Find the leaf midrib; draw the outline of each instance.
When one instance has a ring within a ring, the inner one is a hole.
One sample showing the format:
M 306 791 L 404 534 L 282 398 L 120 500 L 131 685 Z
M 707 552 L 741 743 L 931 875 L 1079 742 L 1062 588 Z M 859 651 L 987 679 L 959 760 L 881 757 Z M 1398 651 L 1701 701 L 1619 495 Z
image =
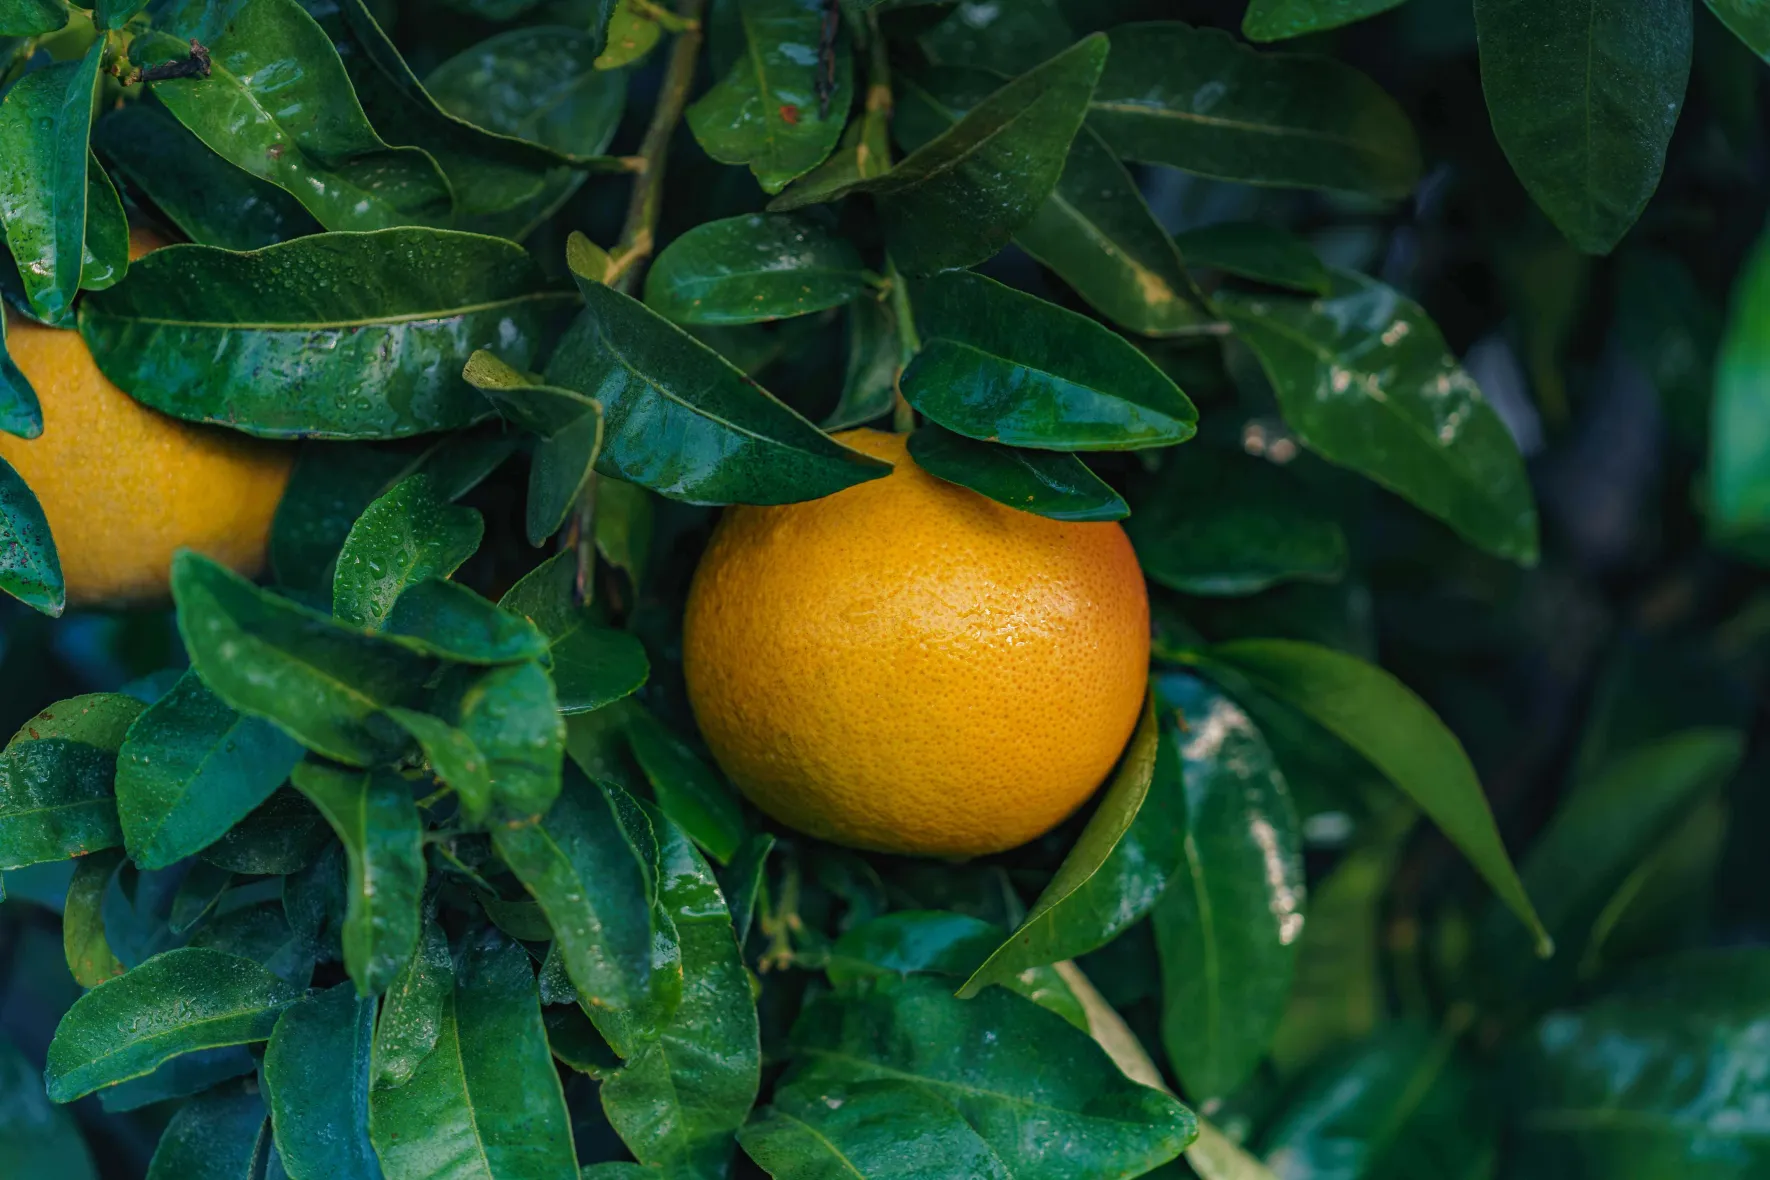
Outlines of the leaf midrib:
M 93 309 L 94 315 L 147 326 L 197 329 L 278 332 L 305 332 L 399 325 L 429 321 L 444 321 L 531 302 L 573 299 L 570 292 L 539 291 L 450 309 L 441 309 L 379 317 L 322 321 L 224 321 L 141 316 L 106 310 L 101 306 Z

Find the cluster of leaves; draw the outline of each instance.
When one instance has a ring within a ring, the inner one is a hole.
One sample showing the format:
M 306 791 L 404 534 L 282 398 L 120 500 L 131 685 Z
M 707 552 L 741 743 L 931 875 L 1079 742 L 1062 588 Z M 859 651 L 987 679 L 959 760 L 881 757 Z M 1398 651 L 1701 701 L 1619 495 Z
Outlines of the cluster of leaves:
M 122 0 L 0 0 L 0 289 L 16 314 L 79 333 L 115 383 L 167 415 L 303 444 L 271 537 L 269 589 L 186 552 L 171 574 L 179 650 L 147 677 L 38 709 L 0 756 L 0 865 L 8 891 L 58 908 L 73 997 L 35 1072 L 0 1040 L 0 1174 L 92 1173 L 65 1102 L 148 1119 L 150 1177 L 620 1178 L 1039 1177 L 1750 1176 L 1770 1165 L 1763 1056 L 1770 960 L 1762 949 L 1707 950 L 1689 928 L 1729 837 L 1727 788 L 1746 755 L 1736 660 L 1764 612 L 1714 591 L 1730 621 L 1686 646 L 1718 693 L 1681 692 L 1655 660 L 1621 661 L 1605 677 L 1558 802 L 1514 822 L 1541 829 L 1515 872 L 1470 756 L 1425 700 L 1374 664 L 1373 584 L 1402 639 L 1404 670 L 1473 731 L 1490 703 L 1434 665 L 1488 641 L 1480 621 L 1549 579 L 1525 454 L 1538 411 L 1486 397 L 1410 290 L 1407 243 L 1433 232 L 1437 190 L 1504 155 L 1558 237 L 1507 187 L 1488 214 L 1542 421 L 1563 427 L 1589 269 L 1643 213 L 1662 174 L 1692 62 L 1692 7 L 1674 0 L 1474 4 L 1484 112 L 1423 149 L 1407 106 L 1350 62 L 1364 35 L 1426 51 L 1450 0 L 1253 0 L 1237 38 L 1207 6 L 1056 0 L 957 6 L 913 0 L 435 0 Z M 1025 850 L 963 866 L 856 854 L 777 829 L 741 803 L 696 746 L 675 663 L 682 596 L 716 505 L 806 501 L 885 473 L 830 432 L 891 421 L 926 471 L 1020 509 L 1066 520 L 1124 520 L 1156 594 L 1156 665 L 1143 724 L 1091 810 Z M 1696 562 L 1710 585 L 1770 550 L 1770 466 L 1757 352 L 1770 304 L 1770 253 L 1749 263 L 1725 341 L 1676 252 L 1624 254 L 1617 327 L 1707 461 Z M 54 542 L 30 489 L 0 463 L 0 587 L 49 616 L 63 607 Z M 39 395 L 0 350 L 0 429 L 40 434 Z M 1743 43 L 1770 52 L 1770 14 L 1742 0 L 1710 0 Z M 128 262 L 129 220 L 156 224 L 188 242 Z M 1716 94 L 1757 66 L 1736 41 L 1715 41 Z M 1520 753 L 1514 782 L 1559 772 L 1552 743 Z M 1565 620 L 1545 608 L 1519 630 L 1540 647 Z M 1461 852 L 1490 897 L 1453 867 L 1420 815 Z M 1341 56 L 1248 44 L 1308 35 Z

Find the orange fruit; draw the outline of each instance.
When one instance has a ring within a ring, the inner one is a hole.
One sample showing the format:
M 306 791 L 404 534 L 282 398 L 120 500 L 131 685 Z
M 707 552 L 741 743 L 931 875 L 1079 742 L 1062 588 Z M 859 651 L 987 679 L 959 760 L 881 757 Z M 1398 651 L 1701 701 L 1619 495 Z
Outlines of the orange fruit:
M 79 332 L 41 326 L 7 314 L 7 350 L 39 396 L 45 425 L 41 436 L 31 441 L 0 433 L 0 455 L 18 471 L 41 503 L 57 549 L 70 606 L 164 596 L 172 558 L 177 548 L 190 547 L 251 576 L 262 567 L 272 517 L 290 474 L 294 447 L 260 441 L 216 427 L 182 422 L 137 403 L 101 373 Z M 149 232 L 131 232 L 131 256 L 135 259 L 165 243 Z
M 1149 615 L 1145 585 L 1130 543 L 1117 523 L 1068 523 L 1022 512 L 925 473 L 909 458 L 905 436 L 860 429 L 836 436 L 849 446 L 895 464 L 892 474 L 810 503 L 727 509 L 694 576 L 685 613 L 683 664 L 690 700 L 707 744 L 726 774 L 757 806 L 783 823 L 823 839 L 864 849 L 955 858 L 995 852 L 1035 839 L 1075 811 L 1110 773 L 1139 717 L 1148 677 Z

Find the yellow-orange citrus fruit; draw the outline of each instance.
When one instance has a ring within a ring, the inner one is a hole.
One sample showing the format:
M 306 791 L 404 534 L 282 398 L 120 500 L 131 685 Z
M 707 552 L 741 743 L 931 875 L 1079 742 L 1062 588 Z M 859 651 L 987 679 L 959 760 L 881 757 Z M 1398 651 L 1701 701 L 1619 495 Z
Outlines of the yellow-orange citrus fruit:
M 294 448 L 265 442 L 214 427 L 182 422 L 136 403 L 101 373 L 79 332 L 39 326 L 8 314 L 7 351 L 39 396 L 45 425 L 41 436 L 31 441 L 0 433 L 0 455 L 15 468 L 40 501 L 57 548 L 70 606 L 160 596 L 166 592 L 171 558 L 180 547 L 193 548 L 250 576 L 262 566 L 272 516 L 288 479 Z M 131 233 L 131 255 L 136 258 L 164 243 L 140 230 Z
M 892 474 L 810 503 L 727 509 L 694 576 L 684 621 L 684 671 L 696 719 L 720 766 L 748 797 L 777 820 L 820 838 L 871 850 L 952 857 L 977 855 L 1014 847 L 1047 831 L 1076 810 L 1108 775 L 1138 720 L 1147 680 L 1149 617 L 1145 585 L 1130 543 L 1117 523 L 1066 523 L 1022 512 L 926 474 L 908 457 L 905 436 L 862 430 L 836 436 L 849 446 L 895 464 Z

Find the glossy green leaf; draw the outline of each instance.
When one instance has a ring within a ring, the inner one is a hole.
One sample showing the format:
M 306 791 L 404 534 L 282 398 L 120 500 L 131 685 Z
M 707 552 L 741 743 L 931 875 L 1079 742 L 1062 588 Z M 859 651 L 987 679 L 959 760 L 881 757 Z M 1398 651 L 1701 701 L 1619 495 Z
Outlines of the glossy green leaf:
M 129 265 L 129 228 L 119 194 L 95 157 L 89 151 L 85 233 L 80 280 L 81 290 L 105 290 L 122 279 Z
M 1415 1025 L 1393 1024 L 1373 1038 L 1336 1055 L 1305 1076 L 1288 1103 L 1259 1140 L 1260 1150 L 1278 1180 L 1399 1180 L 1426 1175 L 1476 1177 L 1491 1174 L 1492 1122 L 1474 1102 L 1475 1080 L 1456 1054 L 1452 1035 L 1433 1036 Z
M 1394 100 L 1364 74 L 1332 58 L 1257 52 L 1221 30 L 1193 28 L 1177 21 L 1125 25 L 1113 30 L 1113 51 L 1089 107 L 1089 123 L 1121 157 L 1175 167 L 1209 177 L 1254 184 L 1355 191 L 1393 199 L 1408 195 L 1422 170 L 1418 145 L 1408 118 Z
M 592 395 L 603 405 L 607 427 L 598 471 L 692 503 L 781 503 L 820 497 L 887 473 L 888 466 L 833 442 L 793 410 L 775 400 L 718 355 L 640 303 L 596 282 L 579 279 L 588 308 L 564 338 L 547 369 L 548 382 Z
M 1251 41 L 1276 41 L 1336 28 L 1364 20 L 1398 6 L 1404 0 L 1251 0 L 1242 24 L 1243 34 Z
M 59 30 L 67 24 L 70 13 L 69 6 L 56 0 L 3 0 L 0 4 L 0 36 L 26 38 Z
M 404 1085 L 370 1091 L 370 1131 L 386 1180 L 576 1180 L 577 1170 L 564 1095 L 547 1046 L 530 961 L 521 947 L 490 931 L 466 948 L 452 994 L 444 1001 L 436 1046 Z
M 1002 929 L 973 916 L 945 911 L 901 910 L 886 914 L 845 931 L 831 948 L 825 968 L 833 985 L 852 990 L 856 982 L 887 974 L 904 975 L 923 972 L 968 979 L 1002 944 Z M 1038 964 L 997 980 L 1001 985 L 1053 1011 L 1086 1032 L 1089 1020 L 1078 999 L 1054 967 Z
M 1230 1095 L 1253 1074 L 1283 1016 L 1305 919 L 1301 822 L 1270 748 L 1244 711 L 1201 680 L 1171 673 L 1157 679 L 1155 691 L 1166 741 L 1178 757 L 1185 798 L 1184 861 L 1151 915 L 1163 977 L 1163 1042 L 1187 1095 L 1201 1102 Z
M 372 230 L 412 224 L 447 224 L 452 216 L 453 197 L 448 182 L 432 157 L 417 148 L 389 146 L 368 122 L 328 36 L 296 0 L 249 0 L 230 9 L 230 17 L 209 44 L 212 72 L 204 78 L 180 78 L 151 84 L 153 94 L 182 124 L 227 161 L 293 196 L 328 230 Z M 188 57 L 192 28 L 176 20 L 169 31 L 138 38 L 131 47 L 132 60 L 145 68 Z
M 8 90 L 0 104 L 0 223 L 34 315 L 56 324 L 69 319 L 81 278 L 88 220 L 89 129 L 96 97 L 103 46 L 97 42 L 78 60 L 59 62 L 26 75 Z
M 1060 520 L 1095 521 L 1123 519 L 1130 511 L 1122 498 L 1073 454 L 1019 449 L 970 439 L 935 426 L 923 426 L 910 437 L 909 451 L 916 464 L 937 477 L 972 490 L 1017 509 Z
M 1359 753 L 1422 808 L 1492 887 L 1500 900 L 1534 933 L 1539 955 L 1552 952 L 1552 943 L 1508 857 L 1480 783 L 1458 739 L 1423 701 L 1389 673 L 1348 655 L 1310 643 L 1286 640 L 1246 640 L 1216 645 L 1196 657 L 1201 669 L 1215 677 L 1220 669 L 1244 678 L 1259 690 L 1297 709 Z
M 912 1083 L 886 1079 L 817 1087 L 787 1087 L 739 1134 L 746 1153 L 777 1180 L 906 1180 L 931 1176 L 965 1177 L 969 1180 L 1012 1180 L 1000 1158 L 942 1095 Z
M 263 1064 L 264 1099 L 271 1112 L 277 1150 L 290 1180 L 379 1180 L 382 1174 L 368 1135 L 371 1046 L 375 1024 L 375 1001 L 360 999 L 350 986 L 342 984 L 309 996 L 285 1010 L 279 1018 L 266 1049 Z
M 1347 542 L 1337 522 L 1322 513 L 1290 473 L 1261 458 L 1195 445 L 1168 457 L 1161 472 L 1143 497 L 1127 529 L 1147 577 L 1179 592 L 1197 595 L 1246 595 L 1288 580 L 1332 581 L 1344 574 L 1348 561 Z
M 484 401 L 460 377 L 461 366 L 475 349 L 492 347 L 517 364 L 528 362 L 550 317 L 570 297 L 548 288 L 533 260 L 512 242 L 469 234 L 414 228 L 359 235 L 324 233 L 243 255 L 194 245 L 160 250 L 133 266 L 126 281 L 83 302 L 80 328 L 105 374 L 142 402 L 177 418 L 215 422 L 265 437 L 387 438 L 460 427 L 488 413 Z
M 948 1101 L 999 1157 L 1010 1175 L 1027 1180 L 1138 1175 L 1171 1159 L 1191 1142 L 1197 1130 L 1191 1113 L 1170 1096 L 1128 1080 L 1094 1040 L 1052 1012 L 999 988 L 988 988 L 969 1001 L 955 998 L 944 981 L 913 975 L 900 979 L 882 978 L 863 994 L 819 996 L 806 1004 L 792 1033 L 796 1065 L 785 1084 L 805 1094 L 870 1080 L 897 1079 Z M 1040 1134 L 1028 1136 L 1024 1128 L 1037 1124 Z
M 464 685 L 455 704 L 456 725 L 486 758 L 493 787 L 493 803 L 516 817 L 534 817 L 548 810 L 559 793 L 565 734 L 552 681 L 539 663 L 530 662 L 491 668 Z
M 37 497 L 9 463 L 0 458 L 0 546 L 0 590 L 44 614 L 57 618 L 65 607 L 65 588 L 58 555 L 48 523 Z M 34 416 L 40 425 L 40 410 Z
M 103 920 L 102 902 L 112 877 L 122 860 L 122 851 L 113 848 L 88 854 L 77 861 L 62 910 L 62 928 L 64 955 L 70 974 L 80 987 L 89 989 L 122 973 L 124 969 L 107 943 Z
M 1527 0 L 1475 0 L 1483 88 L 1496 137 L 1522 183 L 1540 207 L 1575 246 L 1590 253 L 1608 253 L 1636 221 L 1657 187 L 1690 73 L 1693 43 L 1691 5 L 1670 0 L 1578 0 L 1545 10 Z
M 1753 52 L 1770 61 L 1770 12 L 1760 0 L 1706 0 L 1709 10 Z
M 882 176 L 862 179 L 832 191 L 808 194 L 808 202 L 829 200 L 855 191 L 875 194 L 896 264 L 908 274 L 921 274 L 978 263 L 996 254 L 1034 215 L 1055 188 L 1106 57 L 1106 38 L 1095 34 L 997 89 L 945 132 L 920 147 Z M 796 206 L 792 201 L 773 204 L 777 210 Z
M 969 978 L 958 994 L 971 997 L 992 982 L 1006 984 L 1026 968 L 1062 961 L 1098 948 L 1148 914 L 1180 862 L 1182 803 L 1176 771 L 1162 755 L 1154 698 L 1145 701 L 1142 718 L 1101 801 L 1066 858 L 1017 929 Z
M 646 682 L 650 668 L 644 646 L 631 634 L 596 625 L 589 607 L 575 602 L 576 554 L 566 551 L 548 559 L 511 587 L 499 604 L 504 609 L 528 619 L 550 640 L 551 674 L 556 688 L 559 712 L 567 716 L 592 711 L 628 696 Z M 606 508 L 605 499 L 612 480 L 599 485 L 599 519 Z
M 703 223 L 672 241 L 648 270 L 645 283 L 646 305 L 675 322 L 699 324 L 746 324 L 803 315 L 848 303 L 867 291 L 867 271 L 855 246 L 807 217 L 788 214 L 756 214 Z
M 1185 394 L 1142 353 L 1095 321 L 970 272 L 950 272 L 918 285 L 915 292 L 916 316 L 925 344 L 901 377 L 902 392 L 913 406 L 951 431 L 980 440 L 1048 450 L 1128 449 L 1172 445 L 1194 435 L 1197 413 Z
M 300 996 L 302 990 L 247 959 L 208 948 L 185 947 L 166 952 L 82 995 L 63 1016 L 49 1049 L 46 1082 L 50 1099 L 64 1103 L 111 1084 L 146 1075 L 172 1056 L 197 1050 L 267 1040 L 281 1011 Z
M 335 760 L 366 766 L 393 760 L 408 744 L 398 726 L 381 713 L 387 707 L 413 704 L 434 667 L 434 663 L 390 641 L 341 624 L 326 616 L 260 589 L 212 561 L 186 549 L 173 559 L 172 585 L 179 627 L 194 667 L 214 694 L 240 712 L 269 720 L 305 746 Z
M 660 1031 L 648 1021 L 666 1021 L 680 996 L 680 981 L 652 975 L 652 939 L 672 937 L 672 932 L 652 929 L 650 886 L 639 852 L 621 829 L 612 795 L 621 788 L 594 784 L 574 771 L 567 774 L 561 796 L 538 824 L 493 829 L 494 847 L 540 905 L 552 929 L 556 951 L 586 1011 L 618 1054 L 629 1058 Z
M 483 350 L 472 353 L 463 369 L 463 378 L 481 392 L 507 421 L 544 439 L 551 438 L 579 421 L 587 414 L 598 412 L 600 404 L 593 396 L 560 386 L 537 383 L 533 377 L 505 362 L 492 353 Z M 587 239 L 582 239 L 587 249 L 591 248 Z
M 1331 294 L 1333 287 L 1331 275 L 1310 244 L 1281 228 L 1264 222 L 1221 222 L 1182 233 L 1174 241 L 1189 265 L 1215 269 L 1268 284 L 1323 295 Z
M 390 639 L 416 651 L 458 663 L 471 664 L 517 663 L 546 656 L 550 643 L 531 623 L 491 603 L 463 585 L 433 577 L 412 585 L 402 593 L 387 618 L 384 633 Z
M 1731 297 L 1727 326 L 1716 364 L 1713 404 L 1710 411 L 1707 495 L 1711 527 L 1720 539 L 1738 539 L 1770 531 L 1770 407 L 1766 407 L 1761 376 L 1768 360 L 1764 325 L 1770 322 L 1770 234 L 1762 235 L 1745 264 Z
M 253 176 L 219 156 L 154 101 L 132 102 L 103 115 L 93 127 L 93 144 L 133 190 L 144 194 L 191 242 L 233 250 L 258 250 L 298 236 L 321 231 L 318 223 L 290 194 Z
M 187 671 L 169 693 L 147 709 L 132 725 L 119 752 L 116 780 L 117 807 L 124 841 L 132 860 L 145 869 L 165 868 L 215 842 L 273 794 L 302 756 L 301 746 L 265 720 L 239 714 L 218 698 L 193 671 Z
M 656 46 L 662 35 L 662 28 L 654 14 L 666 10 L 642 8 L 631 0 L 616 0 L 609 15 L 602 47 L 593 64 L 596 69 L 613 71 L 642 60 Z
M 620 72 L 594 69 L 593 64 L 599 50 L 596 37 L 579 29 L 542 24 L 503 31 L 441 63 L 425 78 L 425 86 L 444 109 L 478 127 L 543 145 L 573 160 L 587 160 L 601 155 L 614 135 L 624 104 L 628 77 Z
M 588 492 L 602 448 L 606 424 L 600 409 L 594 407 L 574 421 L 537 443 L 532 456 L 525 512 L 525 528 L 531 545 L 541 546 L 560 529 Z
M 476 510 L 451 504 L 430 477 L 421 473 L 408 477 L 370 504 L 352 527 L 341 550 L 333 583 L 333 613 L 338 619 L 374 630 L 382 629 L 403 591 L 430 578 L 446 578 L 479 548 L 485 521 Z
M 118 694 L 98 693 L 68 699 L 38 713 L 9 741 L 0 759 L 0 868 L 11 869 L 84 855 L 123 843 L 112 790 L 117 754 L 128 728 L 144 708 L 138 700 Z
M 1566 1175 L 1600 1175 L 1617 1180 L 1746 1180 L 1770 1166 L 1770 1132 L 1762 1117 L 1766 1083 L 1764 995 L 1770 983 L 1770 960 L 1759 946 L 1693 952 L 1668 959 L 1627 980 L 1622 987 L 1585 1008 L 1551 1013 L 1529 1035 L 1518 1065 L 1511 1133 L 1517 1144 L 1520 1176 L 1527 1180 Z
M 43 1093 L 41 1078 L 36 1069 L 8 1039 L 0 1038 L 0 1093 L 7 1097 L 0 1105 L 0 1173 L 15 1177 L 53 1177 L 57 1180 L 96 1180 L 98 1175 L 72 1113 L 54 1107 Z
M 723 164 L 748 165 L 765 191 L 775 193 L 825 160 L 841 136 L 853 94 L 852 58 L 845 25 L 837 26 L 832 74 L 825 78 L 822 49 L 827 14 L 820 0 L 737 0 L 746 52 L 721 79 L 686 111 L 686 120 L 704 151 Z
M 343 843 L 348 859 L 348 907 L 342 931 L 344 962 L 361 995 L 376 996 L 386 989 L 417 948 L 421 929 L 420 899 L 425 879 L 422 820 L 412 798 L 411 783 L 389 771 L 360 772 L 309 761 L 295 767 L 292 783 L 317 806 Z
M 269 1135 L 264 1102 L 258 1093 L 232 1086 L 206 1092 L 180 1108 L 167 1125 L 148 1168 L 146 1180 L 255 1180 Z
M 727 907 L 711 869 L 677 825 L 658 817 L 655 822 L 660 854 L 658 897 L 680 939 L 683 988 L 680 1006 L 660 1037 L 602 1083 L 603 1110 L 631 1152 L 642 1162 L 688 1180 L 713 1180 L 726 1175 L 736 1133 L 756 1101 L 762 1071 L 758 1021 L 749 975 L 735 940 Z
M 372 1084 L 376 1087 L 397 1087 L 405 1084 L 436 1046 L 442 1030 L 443 1014 L 454 988 L 454 968 L 446 933 L 433 917 L 426 920 L 419 944 L 386 990 L 375 1026 L 372 1051 Z
M 1173 242 L 1151 212 L 1133 178 L 1096 132 L 1084 125 L 1074 137 L 1056 187 L 1015 235 L 1015 243 L 1066 281 L 1083 299 L 1122 326 L 1147 335 L 1172 335 L 1199 331 L 1211 318 L 1191 296 L 1192 286 Z M 899 140 L 914 148 L 939 134 L 997 88 L 1000 79 L 985 70 L 945 68 L 923 74 L 902 84 L 904 108 L 894 124 Z
M 741 805 L 725 781 L 684 742 L 642 706 L 634 705 L 626 713 L 627 732 L 631 748 L 652 787 L 660 809 L 721 865 L 728 864 L 744 839 L 745 827 Z
M 773 833 L 759 832 L 750 835 L 740 847 L 723 876 L 723 881 L 730 885 L 724 890 L 729 896 L 729 908 L 738 945 L 743 948 L 753 924 L 759 896 L 766 887 L 768 857 L 778 842 Z
M 861 299 L 850 304 L 847 313 L 847 354 L 842 388 L 837 404 L 821 424 L 825 430 L 834 432 L 864 425 L 890 413 L 893 408 L 902 349 L 898 334 L 896 313 L 885 300 Z
M 1483 550 L 1530 565 L 1538 558 L 1536 508 L 1516 441 L 1466 372 L 1449 353 L 1439 329 L 1416 304 L 1388 286 L 1351 272 L 1334 272 L 1334 294 L 1320 301 L 1219 292 L 1215 304 L 1257 356 L 1271 381 L 1287 423 L 1305 445 L 1331 461 L 1360 472 L 1438 517 Z
M 199 851 L 198 856 L 211 863 L 238 873 L 280 875 L 297 872 L 310 865 L 330 838 L 329 828 L 318 812 L 295 789 L 284 786 L 218 840 Z
M 6 316 L 0 313 L 0 431 L 25 439 L 38 438 L 44 430 L 40 401 L 29 381 L 11 358 L 6 347 Z M 2 233 L 0 233 L 0 266 L 8 260 Z M 0 474 L 0 488 L 8 478 L 16 480 L 16 475 Z

